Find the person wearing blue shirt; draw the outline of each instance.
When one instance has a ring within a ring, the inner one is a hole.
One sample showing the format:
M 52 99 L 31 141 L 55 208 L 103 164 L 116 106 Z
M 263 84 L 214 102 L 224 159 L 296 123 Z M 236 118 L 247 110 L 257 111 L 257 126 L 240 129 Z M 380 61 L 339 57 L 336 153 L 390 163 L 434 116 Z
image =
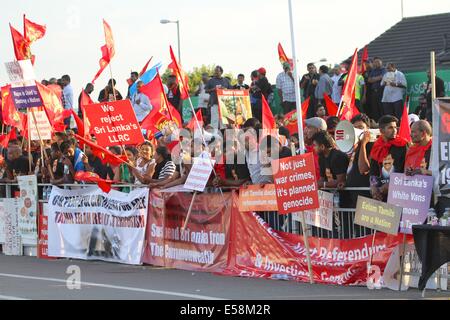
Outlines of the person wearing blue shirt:
M 66 75 L 62 76 L 61 81 L 63 88 L 63 93 L 64 109 L 69 110 L 73 109 L 74 102 L 74 98 L 73 89 L 71 85 L 71 79 L 69 75 Z M 70 119 L 72 118 L 66 118 L 64 122 L 66 126 L 70 126 Z

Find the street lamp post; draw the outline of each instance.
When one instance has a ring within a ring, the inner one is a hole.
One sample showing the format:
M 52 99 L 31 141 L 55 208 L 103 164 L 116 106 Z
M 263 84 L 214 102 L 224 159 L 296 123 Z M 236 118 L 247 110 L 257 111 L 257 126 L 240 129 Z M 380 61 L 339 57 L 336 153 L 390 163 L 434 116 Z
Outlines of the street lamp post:
M 165 19 L 164 19 L 159 22 L 162 24 L 176 23 L 177 25 L 177 29 L 178 47 L 178 59 L 181 64 L 181 46 L 180 29 L 180 22 L 179 20 L 173 21 Z

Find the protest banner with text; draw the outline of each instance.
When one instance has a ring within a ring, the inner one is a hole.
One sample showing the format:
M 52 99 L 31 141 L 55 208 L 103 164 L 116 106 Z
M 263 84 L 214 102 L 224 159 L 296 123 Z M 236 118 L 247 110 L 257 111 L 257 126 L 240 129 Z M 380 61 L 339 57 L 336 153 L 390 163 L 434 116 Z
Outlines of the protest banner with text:
M 266 185 L 262 186 L 256 185 L 251 185 L 245 188 L 241 188 L 239 194 L 239 210 L 242 212 L 253 212 L 274 211 L 278 211 L 278 204 L 277 202 L 275 185 Z
M 219 194 L 200 194 L 196 196 L 192 208 L 191 216 L 185 229 L 183 227 L 193 197 L 192 193 L 185 193 L 163 194 L 153 190 L 150 197 L 149 214 L 147 232 L 147 245 L 144 255 L 143 262 L 147 264 L 172 268 L 195 271 L 218 272 L 222 270 L 227 266 L 231 210 L 231 194 L 226 192 L 223 196 Z
M 431 169 L 433 172 L 435 192 L 437 196 L 442 195 L 440 196 L 450 197 L 450 99 L 441 98 L 435 101 L 433 113 L 433 132 L 432 161 Z
M 144 246 L 145 234 L 148 210 L 148 199 L 149 191 L 145 188 L 134 190 L 128 194 L 112 190 L 109 194 L 105 194 L 102 190 L 96 187 L 76 190 L 66 190 L 54 187 L 49 200 L 48 219 L 48 255 L 52 257 L 69 258 L 87 260 L 98 260 L 137 265 L 141 264 L 141 258 Z
M 418 175 L 410 177 L 402 174 L 392 173 L 390 179 L 388 201 L 389 204 L 395 205 L 403 208 L 403 212 L 400 224 L 400 233 L 412 234 L 412 226 L 414 225 L 423 224 L 427 218 L 428 211 L 430 207 L 433 182 L 433 177 Z
M 96 136 L 98 144 L 104 147 L 107 147 L 121 145 L 138 145 L 144 142 L 144 138 L 142 134 L 141 128 L 137 120 L 135 113 L 129 100 L 122 100 L 124 101 L 109 102 L 97 104 L 89 105 L 85 107 L 86 115 L 89 121 L 92 133 Z
M 399 230 L 400 220 L 402 213 L 402 209 L 399 207 L 364 197 L 359 196 L 357 203 L 355 220 L 355 224 L 389 234 L 397 235 Z
M 319 208 L 318 189 L 315 172 L 314 159 L 312 152 L 307 154 L 274 161 L 271 163 L 275 173 L 274 178 L 279 211 L 280 215 L 309 210 L 314 210 Z

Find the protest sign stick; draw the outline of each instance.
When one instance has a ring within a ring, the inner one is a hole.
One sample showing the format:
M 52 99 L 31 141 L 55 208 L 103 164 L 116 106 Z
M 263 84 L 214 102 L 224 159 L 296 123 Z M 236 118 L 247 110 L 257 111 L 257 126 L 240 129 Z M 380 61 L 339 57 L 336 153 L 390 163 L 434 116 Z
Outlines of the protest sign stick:
M 370 272 L 373 260 L 373 251 L 375 243 L 376 233 L 377 235 L 377 231 L 376 229 L 373 235 L 371 247 L 370 253 L 369 262 L 367 270 L 367 275 L 369 280 Z
M 40 131 L 38 127 L 37 120 L 34 111 L 34 109 L 32 109 L 31 112 L 35 125 L 37 133 L 39 138 L 41 149 L 41 155 L 42 167 L 45 167 L 44 159 L 47 161 L 49 161 L 47 154 L 43 149 L 44 149 L 44 143 L 41 136 Z M 54 179 L 54 175 L 53 174 L 50 163 L 48 164 L 48 168 L 51 179 Z M 29 135 L 29 138 L 31 142 L 31 135 Z
M 28 152 L 29 168 L 29 172 L 31 175 L 32 169 L 32 163 L 31 146 L 31 129 L 28 120 Z M 31 118 L 30 117 L 29 107 L 27 110 L 27 119 Z
M 312 270 L 312 265 L 311 260 L 309 243 L 306 225 L 305 213 L 303 212 L 302 211 L 300 216 L 301 218 L 301 222 L 306 251 L 308 267 L 310 282 L 310 284 L 314 284 L 314 282 Z
M 197 191 L 196 190 L 193 194 L 193 195 L 188 212 L 183 226 L 182 230 L 185 230 L 189 221 L 192 211 L 194 202 L 197 195 Z
M 401 291 L 403 279 L 404 271 L 405 256 L 406 246 L 406 233 L 404 233 L 403 236 L 403 240 L 401 256 L 400 263 L 400 272 L 399 287 L 399 291 Z

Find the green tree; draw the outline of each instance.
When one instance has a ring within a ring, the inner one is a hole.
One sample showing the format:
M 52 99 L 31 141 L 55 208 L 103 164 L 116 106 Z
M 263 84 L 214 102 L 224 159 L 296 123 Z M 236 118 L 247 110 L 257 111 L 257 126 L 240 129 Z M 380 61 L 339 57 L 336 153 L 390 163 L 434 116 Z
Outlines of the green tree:
M 203 72 L 204 73 L 208 73 L 211 77 L 214 73 L 215 65 L 203 65 L 199 67 L 195 67 L 192 71 L 187 72 L 189 78 L 189 82 L 190 94 L 193 96 L 198 89 L 201 82 Z M 168 68 L 162 76 L 163 83 L 167 83 L 168 78 L 173 72 Z M 237 81 L 232 73 L 226 73 L 223 77 L 228 77 L 232 79 L 232 85 L 236 85 Z

